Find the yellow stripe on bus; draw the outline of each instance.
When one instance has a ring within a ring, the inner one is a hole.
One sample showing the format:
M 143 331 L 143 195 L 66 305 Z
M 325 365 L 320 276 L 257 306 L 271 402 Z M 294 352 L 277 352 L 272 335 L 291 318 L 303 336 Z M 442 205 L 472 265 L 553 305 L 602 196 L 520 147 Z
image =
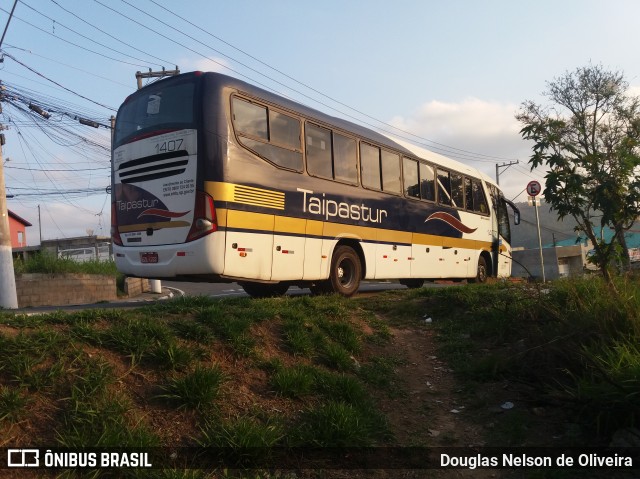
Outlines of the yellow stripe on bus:
M 281 210 L 285 209 L 285 192 L 270 190 L 222 182 L 205 182 L 205 191 L 213 197 L 215 201 L 220 201 L 252 205 Z
M 316 221 L 297 218 L 218 208 L 216 212 L 219 226 L 231 228 L 262 231 L 270 233 L 304 235 L 333 238 L 351 238 L 362 241 L 375 241 L 380 242 L 458 248 L 491 250 L 491 242 L 469 239 L 455 238 L 374 228 L 361 226 Z

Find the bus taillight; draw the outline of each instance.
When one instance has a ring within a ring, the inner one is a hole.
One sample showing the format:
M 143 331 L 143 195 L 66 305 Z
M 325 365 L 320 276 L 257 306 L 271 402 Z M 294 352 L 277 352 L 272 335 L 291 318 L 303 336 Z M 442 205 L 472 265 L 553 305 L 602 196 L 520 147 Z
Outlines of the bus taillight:
M 201 191 L 197 191 L 195 202 L 194 217 L 192 225 L 188 235 L 186 241 L 192 241 L 213 232 L 217 231 L 217 222 L 213 200 L 211 196 Z
M 124 245 L 123 244 L 118 228 L 116 214 L 116 203 L 112 201 L 111 216 L 111 235 L 113 244 L 120 246 Z

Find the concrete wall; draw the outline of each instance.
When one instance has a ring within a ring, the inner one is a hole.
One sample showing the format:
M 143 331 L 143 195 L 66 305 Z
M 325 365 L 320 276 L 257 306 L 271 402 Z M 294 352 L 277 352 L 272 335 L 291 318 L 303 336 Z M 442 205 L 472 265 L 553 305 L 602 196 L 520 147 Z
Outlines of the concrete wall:
M 513 259 L 512 272 L 512 277 L 528 277 L 529 275 L 524 267 L 528 270 L 535 279 L 542 279 L 542 271 L 540 261 L 539 249 L 531 249 L 529 250 L 516 250 L 512 252 Z M 558 265 L 558 259 L 556 253 L 556 248 L 543 248 L 543 257 L 545 272 L 545 277 L 547 280 L 556 279 L 560 276 Z
M 129 297 L 137 296 L 145 292 L 149 292 L 150 290 L 149 280 L 140 278 L 127 277 L 125 278 L 124 291 Z
M 75 274 L 23 274 L 16 276 L 16 285 L 18 300 L 18 307 L 79 304 L 88 304 L 103 301 L 112 301 L 117 299 L 116 280 L 115 276 L 101 275 Z

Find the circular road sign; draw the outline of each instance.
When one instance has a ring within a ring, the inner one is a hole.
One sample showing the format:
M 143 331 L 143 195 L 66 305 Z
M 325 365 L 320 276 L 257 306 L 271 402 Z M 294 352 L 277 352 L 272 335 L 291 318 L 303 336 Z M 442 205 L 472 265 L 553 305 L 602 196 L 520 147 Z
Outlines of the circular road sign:
M 541 190 L 541 184 L 537 181 L 534 180 L 529 182 L 526 188 L 526 190 L 529 195 L 534 197 L 540 194 Z

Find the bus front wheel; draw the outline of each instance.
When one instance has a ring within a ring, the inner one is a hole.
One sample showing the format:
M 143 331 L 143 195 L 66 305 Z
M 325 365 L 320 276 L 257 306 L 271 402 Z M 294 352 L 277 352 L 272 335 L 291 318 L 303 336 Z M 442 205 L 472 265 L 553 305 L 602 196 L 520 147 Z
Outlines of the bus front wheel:
M 475 277 L 470 280 L 470 282 L 475 283 L 486 283 L 488 276 L 488 271 L 486 261 L 484 257 L 480 256 L 478 261 L 477 272 Z
M 267 283 L 245 282 L 240 283 L 240 284 L 246 293 L 255 298 L 262 298 L 282 296 L 286 293 L 290 286 L 286 283 Z
M 346 297 L 350 297 L 358 291 L 362 273 L 362 267 L 359 255 L 350 246 L 342 245 L 337 247 L 333 254 L 328 282 L 332 291 Z

